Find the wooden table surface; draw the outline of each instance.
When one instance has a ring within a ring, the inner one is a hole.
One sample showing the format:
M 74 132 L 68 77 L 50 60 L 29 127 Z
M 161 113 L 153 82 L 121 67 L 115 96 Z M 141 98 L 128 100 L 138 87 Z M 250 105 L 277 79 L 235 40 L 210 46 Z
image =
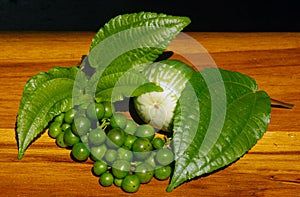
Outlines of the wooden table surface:
M 272 114 L 271 122 L 265 135 L 252 149 L 239 160 L 226 168 L 181 185 L 171 193 L 164 192 L 169 181 L 159 181 L 153 180 L 149 184 L 143 185 L 137 193 L 130 195 L 145 196 L 300 196 L 300 70 L 300 33 L 203 33 L 189 32 L 188 35 L 195 39 L 208 51 L 218 67 L 247 74 L 256 80 L 260 89 L 267 91 L 272 98 L 295 104 L 293 109 L 272 108 Z M 24 84 L 30 77 L 41 71 L 47 71 L 52 67 L 58 65 L 68 67 L 77 64 L 83 54 L 87 54 L 94 32 L 0 32 L 0 134 L 0 196 L 93 196 L 128 195 L 114 186 L 107 188 L 99 187 L 98 178 L 91 174 L 92 161 L 77 163 L 70 159 L 69 150 L 58 148 L 53 140 L 46 133 L 31 145 L 22 160 L 17 160 L 17 145 L 15 137 L 15 121 Z M 192 54 L 196 51 L 192 46 L 187 46 L 180 42 L 176 47 L 186 48 L 186 52 Z

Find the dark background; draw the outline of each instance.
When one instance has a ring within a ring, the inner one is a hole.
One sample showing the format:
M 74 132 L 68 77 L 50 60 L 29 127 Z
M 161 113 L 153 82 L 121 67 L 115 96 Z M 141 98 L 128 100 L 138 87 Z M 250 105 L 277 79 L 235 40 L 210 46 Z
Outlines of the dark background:
M 262 1 L 258 3 L 254 1 L 246 1 L 240 0 L 240 2 L 224 1 L 219 1 L 213 0 L 209 1 L 173 0 L 113 0 L 109 1 L 95 0 L 0 0 L 0 30 L 17 30 L 68 31 L 76 30 L 79 31 L 96 31 L 101 27 L 111 18 L 117 15 L 127 13 L 145 11 L 161 12 L 173 15 L 182 15 L 190 17 L 193 22 L 183 31 L 299 31 L 300 11 L 297 1 Z

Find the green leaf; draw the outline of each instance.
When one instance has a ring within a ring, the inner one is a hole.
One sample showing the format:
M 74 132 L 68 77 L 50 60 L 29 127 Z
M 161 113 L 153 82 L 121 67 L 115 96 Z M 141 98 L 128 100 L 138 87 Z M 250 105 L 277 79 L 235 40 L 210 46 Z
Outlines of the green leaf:
M 158 91 L 164 91 L 161 87 L 149 82 L 144 76 L 135 70 L 131 70 L 124 73 L 122 72 L 117 72 L 101 77 L 98 84 L 96 92 L 95 98 L 97 102 L 108 101 L 113 102 L 122 100 L 126 97 L 135 97 L 147 92 Z
M 257 85 L 255 81 L 247 75 L 213 68 L 209 68 L 195 74 L 191 79 L 182 93 L 175 111 L 173 140 L 175 156 L 175 169 L 169 185 L 166 191 L 171 191 L 184 182 L 191 179 L 214 171 L 230 164 L 238 159 L 254 146 L 263 135 L 267 129 L 270 119 L 271 108 L 270 99 L 266 92 L 257 90 Z
M 25 151 L 28 147 L 43 131 L 53 117 L 61 113 L 61 112 L 69 110 L 72 106 L 72 91 L 75 77 L 78 69 L 75 67 L 67 68 L 55 67 L 47 72 L 41 72 L 29 79 L 25 85 L 18 112 L 17 121 L 17 126 L 18 154 L 18 158 L 21 159 Z
M 162 13 L 146 12 L 140 12 L 138 13 L 132 13 L 120 15 L 113 18 L 101 28 L 96 34 L 93 39 L 91 44 L 90 49 L 92 49 L 100 43 L 109 37 L 117 33 L 131 29 L 139 27 L 153 27 L 157 29 L 164 27 L 172 28 L 176 31 L 175 29 L 181 29 L 190 23 L 190 19 L 188 17 L 184 17 L 167 15 Z
M 134 81 L 128 81 L 123 84 L 120 88 L 116 88 L 116 84 L 121 78 L 126 79 L 127 78 L 122 76 L 131 69 L 137 66 L 143 66 L 156 60 L 160 54 L 162 54 L 173 39 L 182 29 L 190 23 L 189 17 L 173 16 L 148 12 L 139 12 L 141 13 L 136 13 L 120 15 L 112 19 L 99 30 L 92 41 L 91 48 L 88 58 L 89 65 L 97 70 L 91 78 L 87 92 L 94 93 L 98 100 L 102 99 L 106 100 L 111 93 L 113 88 L 118 89 L 112 100 L 121 99 L 130 94 L 123 94 L 127 91 L 121 88 L 132 86 L 131 85 L 135 83 Z M 154 85 L 149 84 L 144 87 L 144 91 L 140 86 L 139 92 L 158 90 Z M 129 87 L 128 91 L 133 91 Z M 139 78 L 135 81 L 140 82 Z
M 180 31 L 191 22 L 188 17 L 174 16 L 149 12 L 141 12 L 139 13 L 135 13 L 120 15 L 112 19 L 101 28 L 100 29 L 95 36 L 91 44 L 91 48 L 89 56 L 89 62 L 91 66 L 95 68 L 102 67 L 106 67 L 109 65 L 115 65 L 120 68 L 124 67 L 127 68 L 136 65 L 154 61 L 161 54 Z

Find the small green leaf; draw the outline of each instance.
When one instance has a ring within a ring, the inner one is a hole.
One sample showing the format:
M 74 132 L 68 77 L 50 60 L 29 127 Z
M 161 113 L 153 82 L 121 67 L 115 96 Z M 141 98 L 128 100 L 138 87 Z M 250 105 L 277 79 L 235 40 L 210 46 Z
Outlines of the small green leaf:
M 266 130 L 270 120 L 270 114 L 271 110 L 270 99 L 266 92 L 257 90 L 257 85 L 255 81 L 247 75 L 213 68 L 209 68 L 195 74 L 188 83 L 179 100 L 174 119 L 174 130 L 173 139 L 175 155 L 175 169 L 169 185 L 166 191 L 171 191 L 184 182 L 191 179 L 214 171 L 230 164 L 238 159 L 254 146 L 258 140 L 262 137 Z
M 72 91 L 75 78 L 78 70 L 76 67 L 66 68 L 55 67 L 47 72 L 41 72 L 31 78 L 25 85 L 18 112 L 17 121 L 17 126 L 18 154 L 18 158 L 21 159 L 25 151 L 28 147 L 43 131 L 53 117 L 64 111 L 66 111 L 72 107 Z

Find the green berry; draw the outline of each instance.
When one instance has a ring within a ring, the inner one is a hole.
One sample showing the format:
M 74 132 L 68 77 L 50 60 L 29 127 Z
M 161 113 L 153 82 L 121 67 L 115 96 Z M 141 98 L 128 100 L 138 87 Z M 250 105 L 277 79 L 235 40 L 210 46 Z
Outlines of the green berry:
M 54 122 L 58 122 L 58 123 L 62 124 L 64 120 L 64 113 L 61 113 L 61 114 L 57 116 L 54 118 Z
M 119 160 L 115 160 L 112 165 L 112 175 L 113 173 L 114 177 L 119 178 L 124 178 L 129 172 L 131 168 L 131 165 L 129 161 L 125 160 L 117 159 Z
M 87 160 L 90 154 L 90 152 L 86 145 L 81 142 L 74 144 L 72 148 L 72 152 L 71 152 L 73 157 L 78 161 L 83 161 Z
M 135 172 L 135 173 L 138 177 L 140 181 L 140 183 L 146 183 L 150 182 L 152 178 L 154 175 L 154 170 L 152 166 L 150 164 L 146 163 L 142 163 L 136 167 Z
M 91 122 L 88 118 L 84 116 L 80 116 L 78 117 L 76 116 L 75 120 L 74 118 L 74 123 L 76 128 L 76 133 L 81 136 L 82 135 L 86 134 L 89 130 L 91 127 Z M 75 130 L 75 128 L 73 127 L 72 128 L 74 132 Z
M 106 138 L 106 135 L 103 129 L 99 128 L 98 128 L 91 130 L 89 133 L 89 141 L 91 144 L 96 146 L 99 145 L 103 144 Z
M 64 122 L 69 123 L 67 124 L 72 124 L 74 119 L 75 113 L 76 115 L 76 110 L 75 109 L 71 109 L 67 111 L 64 116 Z
M 139 125 L 141 126 L 137 127 L 135 134 L 135 135 L 139 137 L 143 137 L 147 138 L 151 141 L 153 138 L 155 134 L 155 130 L 152 126 L 147 124 L 142 124 L 144 125 Z
M 105 108 L 103 104 L 104 103 L 95 103 L 95 112 L 98 120 L 102 119 L 104 117 L 105 113 Z
M 101 103 L 90 103 L 87 108 L 86 115 L 87 113 L 87 117 L 93 120 L 99 119 L 97 120 L 99 120 L 103 118 L 105 112 L 104 109 L 104 105 Z
M 171 174 L 172 170 L 170 166 L 169 165 L 167 166 L 163 166 L 155 169 L 154 173 L 154 177 L 159 180 L 165 180 L 169 178 Z
M 152 140 L 152 144 L 154 149 L 158 149 L 163 148 L 164 144 L 165 144 L 164 140 L 158 137 L 156 138 L 155 138 Z
M 129 174 L 123 179 L 121 187 L 125 192 L 132 193 L 137 192 L 140 186 L 140 182 L 138 177 L 136 175 L 132 174 Z
M 54 122 L 51 123 L 49 127 L 48 133 L 50 137 L 55 139 L 62 131 L 61 127 L 61 123 L 59 122 L 54 121 Z
M 135 141 L 138 137 L 137 137 L 133 135 L 129 135 L 131 134 L 127 135 L 127 136 L 123 145 L 123 147 L 127 148 L 128 150 L 132 149 L 132 146 Z
M 104 110 L 104 114 L 103 118 L 110 118 L 113 114 L 115 111 L 115 109 L 113 105 L 109 102 L 103 102 Z
M 123 160 L 132 161 L 133 157 L 133 155 L 132 151 L 129 150 L 121 147 L 117 150 L 118 156 L 118 158 Z
M 108 149 L 105 154 L 104 156 L 105 160 L 109 163 L 111 163 L 117 159 L 117 151 L 113 149 Z
M 126 139 L 126 135 L 123 129 L 119 128 L 114 128 L 108 132 L 107 135 L 108 139 L 107 137 L 107 145 L 112 148 L 116 148 L 121 147 L 124 143 Z
M 156 152 L 154 151 L 153 150 L 149 156 L 148 156 L 144 162 L 147 163 L 154 168 L 155 166 L 156 168 L 156 164 L 157 165 L 155 160 Z
M 93 166 L 93 173 L 97 176 L 99 176 L 106 172 L 108 170 L 108 166 L 107 166 L 106 162 L 102 161 L 96 161 Z
M 137 139 L 136 139 L 132 146 L 132 150 L 134 151 L 134 156 L 139 160 L 144 160 L 150 155 L 152 150 L 153 150 L 152 145 L 148 138 L 139 138 Z
M 124 129 L 127 134 L 135 135 L 134 134 L 137 128 L 137 126 L 135 122 L 135 121 L 128 119 L 126 125 Z
M 127 119 L 125 115 L 121 113 L 114 113 L 110 120 L 110 124 L 112 128 L 116 128 L 118 127 L 122 129 L 124 129 L 125 128 L 127 123 Z
M 118 187 L 121 187 L 123 179 L 121 178 L 122 179 L 116 178 L 114 178 L 114 185 Z
M 64 141 L 67 146 L 73 146 L 74 144 L 79 142 L 80 141 L 80 137 L 76 135 L 72 132 L 71 128 L 68 128 L 64 133 Z
M 159 149 L 157 153 L 155 158 L 158 163 L 159 164 L 164 166 L 169 165 L 172 161 L 173 163 L 174 158 L 174 154 L 173 153 L 170 149 L 164 148 L 160 149 Z
M 95 161 L 102 160 L 102 159 L 106 153 L 107 149 L 106 145 L 103 144 L 99 146 L 92 146 L 91 149 L 91 159 Z
M 62 132 L 57 136 L 56 141 L 57 146 L 61 147 L 62 148 L 66 148 L 68 145 L 65 143 L 64 138 L 64 132 Z
M 67 123 L 63 123 L 61 126 L 62 131 L 64 131 L 68 129 L 69 128 L 71 128 L 71 125 Z
M 112 174 L 107 172 L 105 173 L 103 173 L 100 177 L 99 181 L 102 186 L 107 187 L 112 185 L 114 181 L 114 178 Z

